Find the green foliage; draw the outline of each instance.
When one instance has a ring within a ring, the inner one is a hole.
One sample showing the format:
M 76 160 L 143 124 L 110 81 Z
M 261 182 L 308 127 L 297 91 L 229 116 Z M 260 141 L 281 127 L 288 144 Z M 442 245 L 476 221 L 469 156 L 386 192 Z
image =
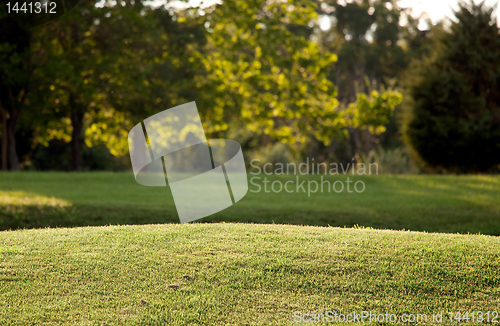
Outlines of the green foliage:
M 416 174 L 420 172 L 420 170 L 416 164 L 412 159 L 406 147 L 396 147 L 398 148 L 384 150 L 386 149 L 381 148 L 371 151 L 368 156 L 362 156 L 362 162 L 366 164 L 375 163 L 377 164 L 379 174 Z
M 334 86 L 327 78 L 329 69 L 337 56 L 327 51 L 322 51 L 318 45 L 305 37 L 298 26 L 306 28 L 308 23 L 317 17 L 314 1 L 298 1 L 279 2 L 257 1 L 251 5 L 245 1 L 228 2 L 216 7 L 206 18 L 210 28 L 207 38 L 208 52 L 202 59 L 207 75 L 202 77 L 197 85 L 201 90 L 199 97 L 201 106 L 209 109 L 204 113 L 208 134 L 228 129 L 227 122 L 236 119 L 243 121 L 248 129 L 258 135 L 267 134 L 273 138 L 289 142 L 302 142 L 313 135 L 324 142 L 328 142 L 336 131 L 346 124 L 335 110 L 337 103 Z
M 352 1 L 342 4 L 337 0 L 332 1 L 322 1 L 321 12 L 334 21 L 333 27 L 322 35 L 321 41 L 324 46 L 339 56 L 338 61 L 335 65 L 335 73 L 334 80 L 339 89 L 339 101 L 344 102 L 353 102 L 357 93 L 369 93 L 372 84 L 390 87 L 390 80 L 399 76 L 409 63 L 412 51 L 408 44 L 418 37 L 418 31 L 415 20 L 393 0 L 359 1 Z M 402 22 L 404 17 L 407 21 L 404 25 Z M 364 82 L 367 77 L 370 83 Z
M 383 0 L 370 5 L 336 6 L 338 14 L 337 31 L 349 30 L 360 37 L 329 47 L 319 41 L 314 22 L 318 19 L 318 2 L 311 0 L 270 2 L 261 0 L 251 3 L 241 0 L 200 8 L 191 7 L 186 2 L 183 10 L 171 5 L 154 9 L 141 0 L 120 2 L 84 0 L 66 15 L 32 30 L 30 45 L 32 63 L 37 63 L 31 78 L 32 87 L 23 106 L 23 129 L 32 129 L 33 149 L 37 143 L 47 146 L 51 140 L 61 140 L 72 145 L 73 159 L 81 155 L 79 147 L 105 143 L 114 156 L 124 156 L 127 152 L 127 132 L 135 123 L 155 113 L 189 101 L 196 100 L 208 137 L 222 137 L 231 132 L 230 128 L 244 128 L 249 136 L 258 139 L 266 136 L 271 140 L 306 146 L 312 139 L 325 147 L 352 127 L 370 130 L 374 135 L 381 132 L 401 97 L 384 78 L 393 77 L 400 66 L 369 59 L 391 53 L 386 57 L 399 58 L 396 52 L 401 50 L 398 9 L 394 6 L 390 11 Z M 351 65 L 351 57 L 356 66 L 363 62 L 370 77 L 366 89 L 359 88 L 348 98 L 339 96 L 331 78 L 334 67 L 343 75 Z M 380 64 L 393 70 L 377 73 L 372 68 Z M 365 38 L 367 32 L 376 36 L 371 43 Z M 344 60 L 336 66 L 337 56 L 337 52 Z M 369 14 L 367 9 L 374 7 L 375 14 Z M 387 39 L 395 39 L 389 46 Z
M 354 127 L 367 127 L 372 134 L 379 134 L 385 131 L 385 126 L 389 123 L 389 119 L 392 115 L 395 108 L 402 100 L 402 94 L 396 91 L 390 90 L 383 90 L 382 93 L 373 90 L 368 96 L 363 93 L 358 94 L 356 102 L 350 104 L 345 113 L 351 116 L 349 119 Z
M 75 110 L 85 117 L 90 132 L 85 132 L 87 146 L 105 141 L 115 155 L 124 155 L 126 144 L 126 133 L 132 126 L 131 118 L 143 118 L 169 107 L 186 98 L 178 98 L 179 89 L 186 88 L 184 73 L 187 67 L 178 65 L 186 55 L 187 39 L 193 42 L 189 36 L 185 37 L 190 28 L 177 27 L 175 23 L 168 23 L 171 18 L 165 9 L 156 10 L 146 7 L 139 1 L 134 4 L 128 2 L 123 5 L 108 5 L 98 9 L 93 1 L 86 2 L 58 20 L 45 25 L 36 31 L 37 46 L 48 53 L 48 62 L 36 71 L 36 77 L 40 89 L 51 89 L 50 94 L 46 94 L 42 113 L 49 121 L 43 132 L 60 139 L 67 138 L 69 134 L 59 132 L 66 130 L 67 120 Z M 33 99 L 33 106 L 39 106 L 40 99 Z M 166 31 L 177 34 L 165 34 Z
M 0 116 L 2 135 L 1 153 L 0 151 L 2 170 L 7 170 L 8 167 L 13 170 L 19 170 L 19 160 L 16 150 L 16 144 L 15 140 L 16 126 L 23 110 L 23 105 L 30 89 L 30 76 L 32 72 L 32 63 L 30 59 L 32 52 L 30 45 L 31 36 L 26 25 L 22 20 L 18 20 L 11 14 L 7 14 L 5 4 L 3 1 L 0 5 Z
M 337 56 L 320 50 L 317 44 L 294 32 L 316 17 L 312 2 L 307 1 L 290 11 L 291 4 L 261 2 L 256 6 L 249 6 L 243 1 L 206 8 L 203 14 L 193 8 L 180 11 L 161 8 L 154 10 L 141 4 L 109 5 L 97 9 L 90 0 L 57 21 L 45 25 L 36 34 L 39 46 L 49 53 L 48 62 L 35 73 L 41 89 L 50 89 L 52 93 L 45 95 L 44 116 L 56 118 L 40 126 L 40 133 L 52 135 L 48 138 L 68 139 L 67 118 L 75 107 L 86 116 L 86 145 L 105 141 L 115 155 L 123 155 L 127 140 L 123 133 L 131 127 L 131 122 L 176 105 L 193 100 L 197 101 L 208 135 L 223 133 L 231 122 L 237 120 L 252 132 L 291 142 L 303 140 L 313 134 L 327 143 L 335 131 L 344 126 L 343 120 L 334 110 L 337 103 L 333 86 L 326 78 L 328 68 Z M 33 96 L 30 102 L 35 106 L 41 101 Z
M 417 27 L 418 21 L 410 16 L 408 10 L 401 8 L 398 1 L 388 0 L 364 1 L 351 1 L 347 2 L 332 0 L 320 2 L 320 13 L 333 23 L 330 29 L 319 34 L 322 46 L 338 55 L 338 62 L 335 63 L 329 78 L 334 81 L 338 89 L 339 110 L 343 110 L 347 128 L 344 131 L 344 145 L 335 147 L 336 156 L 341 157 L 366 156 L 371 150 L 380 146 L 380 133 L 385 133 L 384 137 L 398 138 L 397 128 L 387 129 L 396 108 L 403 96 L 398 92 L 399 78 L 419 48 L 419 42 L 422 36 Z
M 267 163 L 274 164 L 280 163 L 284 165 L 288 163 L 300 163 L 294 156 L 289 144 L 286 144 L 281 142 L 277 142 L 277 143 L 263 147 L 261 147 L 251 152 L 246 156 L 251 158 L 251 160 L 256 160 L 251 165 L 262 167 Z
M 405 132 L 407 141 L 424 162 L 432 167 L 458 172 L 488 171 L 500 163 L 500 36 L 496 21 L 492 15 L 493 9 L 488 9 L 482 4 L 477 5 L 461 3 L 460 8 L 456 13 L 457 21 L 452 23 L 449 32 L 436 33 L 435 51 L 412 72 L 417 77 L 411 82 L 410 91 L 412 99 L 412 107 L 406 123 Z

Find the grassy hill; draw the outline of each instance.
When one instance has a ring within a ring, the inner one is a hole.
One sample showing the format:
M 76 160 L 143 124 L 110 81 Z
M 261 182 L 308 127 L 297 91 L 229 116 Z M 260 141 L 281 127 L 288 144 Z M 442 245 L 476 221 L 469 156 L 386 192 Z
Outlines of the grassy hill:
M 500 305 L 500 239 L 492 236 L 447 234 L 305 226 L 195 223 L 187 224 L 71 228 L 8 231 L 0 232 L 0 325 L 266 325 L 271 324 L 292 325 L 296 310 L 303 314 L 322 313 L 328 310 L 343 313 L 369 311 L 374 313 L 427 314 L 429 320 L 434 312 L 445 311 L 445 325 L 448 311 L 495 311 Z
M 19 229 L 0 232 L 0 325 L 198 325 L 290 325 L 304 314 L 347 313 L 367 311 L 377 314 L 426 315 L 430 324 L 433 313 L 444 312 L 444 324 L 449 323 L 447 312 L 489 311 L 492 322 L 500 304 L 500 237 L 452 233 L 500 234 L 500 178 L 493 176 L 392 176 L 349 177 L 366 183 L 364 193 L 318 193 L 256 192 L 253 185 L 244 200 L 226 210 L 192 224 L 180 225 L 169 188 L 146 187 L 138 185 L 129 173 L 0 173 L 0 229 Z M 262 176 L 274 181 L 294 180 L 294 176 Z M 415 230 L 444 233 L 373 230 L 359 225 L 380 229 Z M 320 182 L 320 176 L 301 176 L 301 180 Z M 346 180 L 347 176 L 329 177 L 330 182 Z M 70 226 L 75 228 L 45 229 L 46 226 Z
M 410 230 L 434 232 L 500 234 L 500 176 L 406 176 L 376 175 L 363 177 L 349 176 L 351 180 L 362 180 L 367 187 L 363 193 L 329 192 L 307 194 L 303 192 L 288 193 L 284 190 L 278 193 L 261 191 L 255 194 L 256 186 L 250 185 L 250 191 L 239 203 L 200 222 L 238 222 L 292 224 L 350 227 L 360 225 L 379 229 Z M 137 184 L 130 173 L 0 173 L 0 229 L 8 229 L 41 227 L 134 224 L 179 223 L 169 187 L 147 187 Z M 260 186 L 264 177 L 283 182 L 295 180 L 295 176 L 249 176 L 250 178 L 261 177 Z M 304 181 L 320 181 L 320 176 L 299 176 Z M 345 182 L 347 176 L 328 176 L 330 183 L 339 180 Z

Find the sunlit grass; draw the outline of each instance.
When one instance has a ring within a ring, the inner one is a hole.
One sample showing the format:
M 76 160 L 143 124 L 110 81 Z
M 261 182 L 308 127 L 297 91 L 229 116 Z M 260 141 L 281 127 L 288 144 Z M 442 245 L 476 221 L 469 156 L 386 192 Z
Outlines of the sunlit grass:
M 312 313 L 333 309 L 343 312 L 367 310 L 384 313 L 432 313 L 436 311 L 494 311 L 500 306 L 500 238 L 480 235 L 435 234 L 403 231 L 385 231 L 376 229 L 423 230 L 431 232 L 500 234 L 500 178 L 495 176 L 382 176 L 358 177 L 366 183 L 366 192 L 359 194 L 316 193 L 309 197 L 303 193 L 249 193 L 237 204 L 219 213 L 191 224 L 180 225 L 169 189 L 165 187 L 146 187 L 136 184 L 131 173 L 0 173 L 0 228 L 44 228 L 37 230 L 2 231 L 0 238 L 0 325 L 72 324 L 77 325 L 188 325 L 293 324 L 293 312 Z M 47 229 L 42 227 L 158 223 L 154 225 Z M 356 229 L 283 225 L 279 223 L 350 227 Z M 224 223 L 200 224 L 216 221 L 262 223 L 266 225 Z M 283 176 L 272 180 L 288 180 L 295 177 Z M 319 176 L 302 176 L 308 180 L 317 180 Z M 330 180 L 346 180 L 343 175 Z
M 4 191 L 0 190 L 0 205 L 5 206 L 9 205 L 24 206 L 28 206 L 32 205 L 37 206 L 64 207 L 71 206 L 71 203 L 67 200 L 62 199 L 53 197 L 49 197 L 34 193 L 31 193 L 23 191 Z
M 5 248 L 0 257 L 0 325 L 287 325 L 293 325 L 293 312 L 320 313 L 328 309 L 344 313 L 363 310 L 379 313 L 412 313 L 429 314 L 441 311 L 497 311 L 500 306 L 500 237 L 474 235 L 433 234 L 416 232 L 279 225 L 223 224 L 194 224 L 95 227 L 9 231 L 0 232 L 0 248 Z
M 463 176 L 437 176 L 421 175 L 413 176 L 373 175 L 369 176 L 348 176 L 352 180 L 361 180 L 367 185 L 364 193 L 337 193 L 319 192 L 309 195 L 303 192 L 254 192 L 256 187 L 250 184 L 248 194 L 234 206 L 197 222 L 235 222 L 268 223 L 350 227 L 358 225 L 379 229 L 414 230 L 433 232 L 500 234 L 500 176 L 469 175 Z M 137 184 L 132 173 L 0 173 L 0 229 L 44 227 L 128 224 L 180 223 L 169 187 L 148 187 Z M 281 181 L 295 180 L 296 176 L 269 176 L 261 175 L 257 177 Z M 347 176 L 323 176 L 330 181 L 346 181 Z M 298 176 L 307 182 L 313 180 L 320 181 L 320 175 Z M 256 176 L 249 174 L 249 180 Z

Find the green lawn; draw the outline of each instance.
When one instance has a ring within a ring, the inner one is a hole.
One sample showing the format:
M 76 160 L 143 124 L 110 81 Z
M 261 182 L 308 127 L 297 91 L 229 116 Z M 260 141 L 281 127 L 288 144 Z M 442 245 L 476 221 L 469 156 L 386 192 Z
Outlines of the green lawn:
M 374 313 L 427 314 L 430 321 L 433 313 L 444 311 L 446 317 L 449 311 L 498 311 L 500 306 L 500 238 L 481 235 L 464 235 L 324 227 L 242 224 L 193 224 L 93 227 L 5 231 L 0 233 L 0 325 L 271 325 L 292 325 L 296 310 L 302 314 L 323 313 L 328 310 L 344 313 L 367 311 Z
M 246 197 L 230 208 L 195 223 L 180 225 L 169 188 L 138 186 L 130 173 L 2 173 L 0 177 L 0 227 L 19 230 L 0 232 L 0 325 L 245 325 L 294 324 L 297 314 L 323 314 L 327 311 L 346 314 L 354 312 L 391 313 L 399 318 L 404 314 L 425 314 L 430 324 L 433 313 L 444 311 L 444 324 L 448 324 L 447 312 L 489 311 L 492 322 L 500 306 L 500 238 L 486 235 L 449 234 L 458 232 L 500 235 L 500 178 L 492 176 L 392 176 L 349 177 L 366 183 L 364 193 L 318 193 L 256 192 L 252 184 Z M 356 225 L 381 229 L 427 230 L 432 233 L 367 229 Z M 295 180 L 292 176 L 266 176 L 273 181 Z M 301 180 L 318 181 L 320 176 L 301 176 Z M 19 229 L 44 227 L 73 226 L 68 228 Z M 319 226 L 295 226 L 282 224 L 306 224 Z M 328 179 L 346 181 L 347 176 Z M 76 227 L 74 226 L 110 225 L 102 227 Z
M 500 176 L 400 176 L 381 175 L 362 177 L 350 176 L 351 180 L 363 180 L 367 188 L 363 193 L 333 192 L 314 193 L 309 196 L 304 192 L 254 193 L 257 187 L 250 184 L 250 191 L 239 203 L 221 212 L 201 220 L 199 222 L 237 222 L 294 224 L 350 227 L 358 225 L 380 229 L 411 230 L 434 232 L 500 234 Z M 69 226 L 179 223 L 169 187 L 145 187 L 136 183 L 131 173 L 0 173 L 0 229 Z M 271 180 L 295 180 L 295 176 L 266 176 Z M 320 180 L 320 176 L 300 176 L 301 180 Z M 336 180 L 346 181 L 346 176 L 335 177 L 331 176 L 327 178 L 332 182 Z

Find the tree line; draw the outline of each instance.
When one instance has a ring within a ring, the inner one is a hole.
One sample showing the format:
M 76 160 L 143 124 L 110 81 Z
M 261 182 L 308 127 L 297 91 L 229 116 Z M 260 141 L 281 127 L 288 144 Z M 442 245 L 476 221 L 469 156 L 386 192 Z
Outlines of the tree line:
M 442 148 L 425 146 L 431 134 L 440 136 L 426 119 L 436 120 L 432 115 L 417 113 L 432 106 L 420 97 L 423 93 L 432 101 L 436 85 L 425 81 L 429 71 L 439 71 L 433 60 L 455 60 L 469 41 L 453 44 L 463 19 L 469 18 L 467 28 L 476 23 L 490 31 L 466 49 L 491 54 L 483 66 L 454 75 L 463 85 L 473 83 L 468 74 L 482 74 L 484 78 L 476 82 L 476 102 L 470 102 L 471 111 L 484 98 L 484 109 L 478 109 L 469 129 L 482 119 L 480 112 L 489 113 L 493 122 L 481 126 L 495 127 L 496 83 L 498 64 L 484 43 L 493 49 L 498 38 L 498 27 L 492 23 L 492 11 L 463 3 L 457 22 L 446 28 L 444 23 L 422 30 L 418 28 L 419 21 L 395 0 L 326 1 L 312 0 L 290 1 L 250 1 L 236 0 L 192 8 L 184 1 L 153 8 L 141 0 L 109 1 L 82 0 L 70 11 L 54 20 L 34 27 L 33 20 L 6 13 L 6 7 L 0 7 L 0 97 L 2 170 L 39 169 L 81 170 L 91 168 L 109 168 L 98 163 L 126 156 L 128 150 L 127 133 L 133 125 L 152 114 L 186 102 L 196 101 L 207 134 L 211 137 L 233 136 L 247 148 L 260 148 L 276 142 L 285 143 L 303 153 L 323 159 L 349 160 L 363 156 L 380 146 L 401 146 L 403 141 L 414 149 L 415 156 L 430 166 L 454 167 L 433 158 L 433 152 L 446 157 Z M 467 169 L 488 169 L 494 163 L 483 165 L 467 165 Z M 321 30 L 319 23 L 326 20 L 331 22 L 331 29 Z M 492 152 L 498 143 L 493 132 L 489 139 Z M 453 123 L 463 126 L 463 122 L 450 120 L 446 127 L 453 128 Z M 472 53 L 470 58 L 484 63 L 484 58 Z M 466 100 L 445 94 L 457 101 Z M 464 119 L 472 114 L 463 112 Z M 482 89 L 488 83 L 489 91 Z M 441 129 L 443 122 L 435 123 Z

